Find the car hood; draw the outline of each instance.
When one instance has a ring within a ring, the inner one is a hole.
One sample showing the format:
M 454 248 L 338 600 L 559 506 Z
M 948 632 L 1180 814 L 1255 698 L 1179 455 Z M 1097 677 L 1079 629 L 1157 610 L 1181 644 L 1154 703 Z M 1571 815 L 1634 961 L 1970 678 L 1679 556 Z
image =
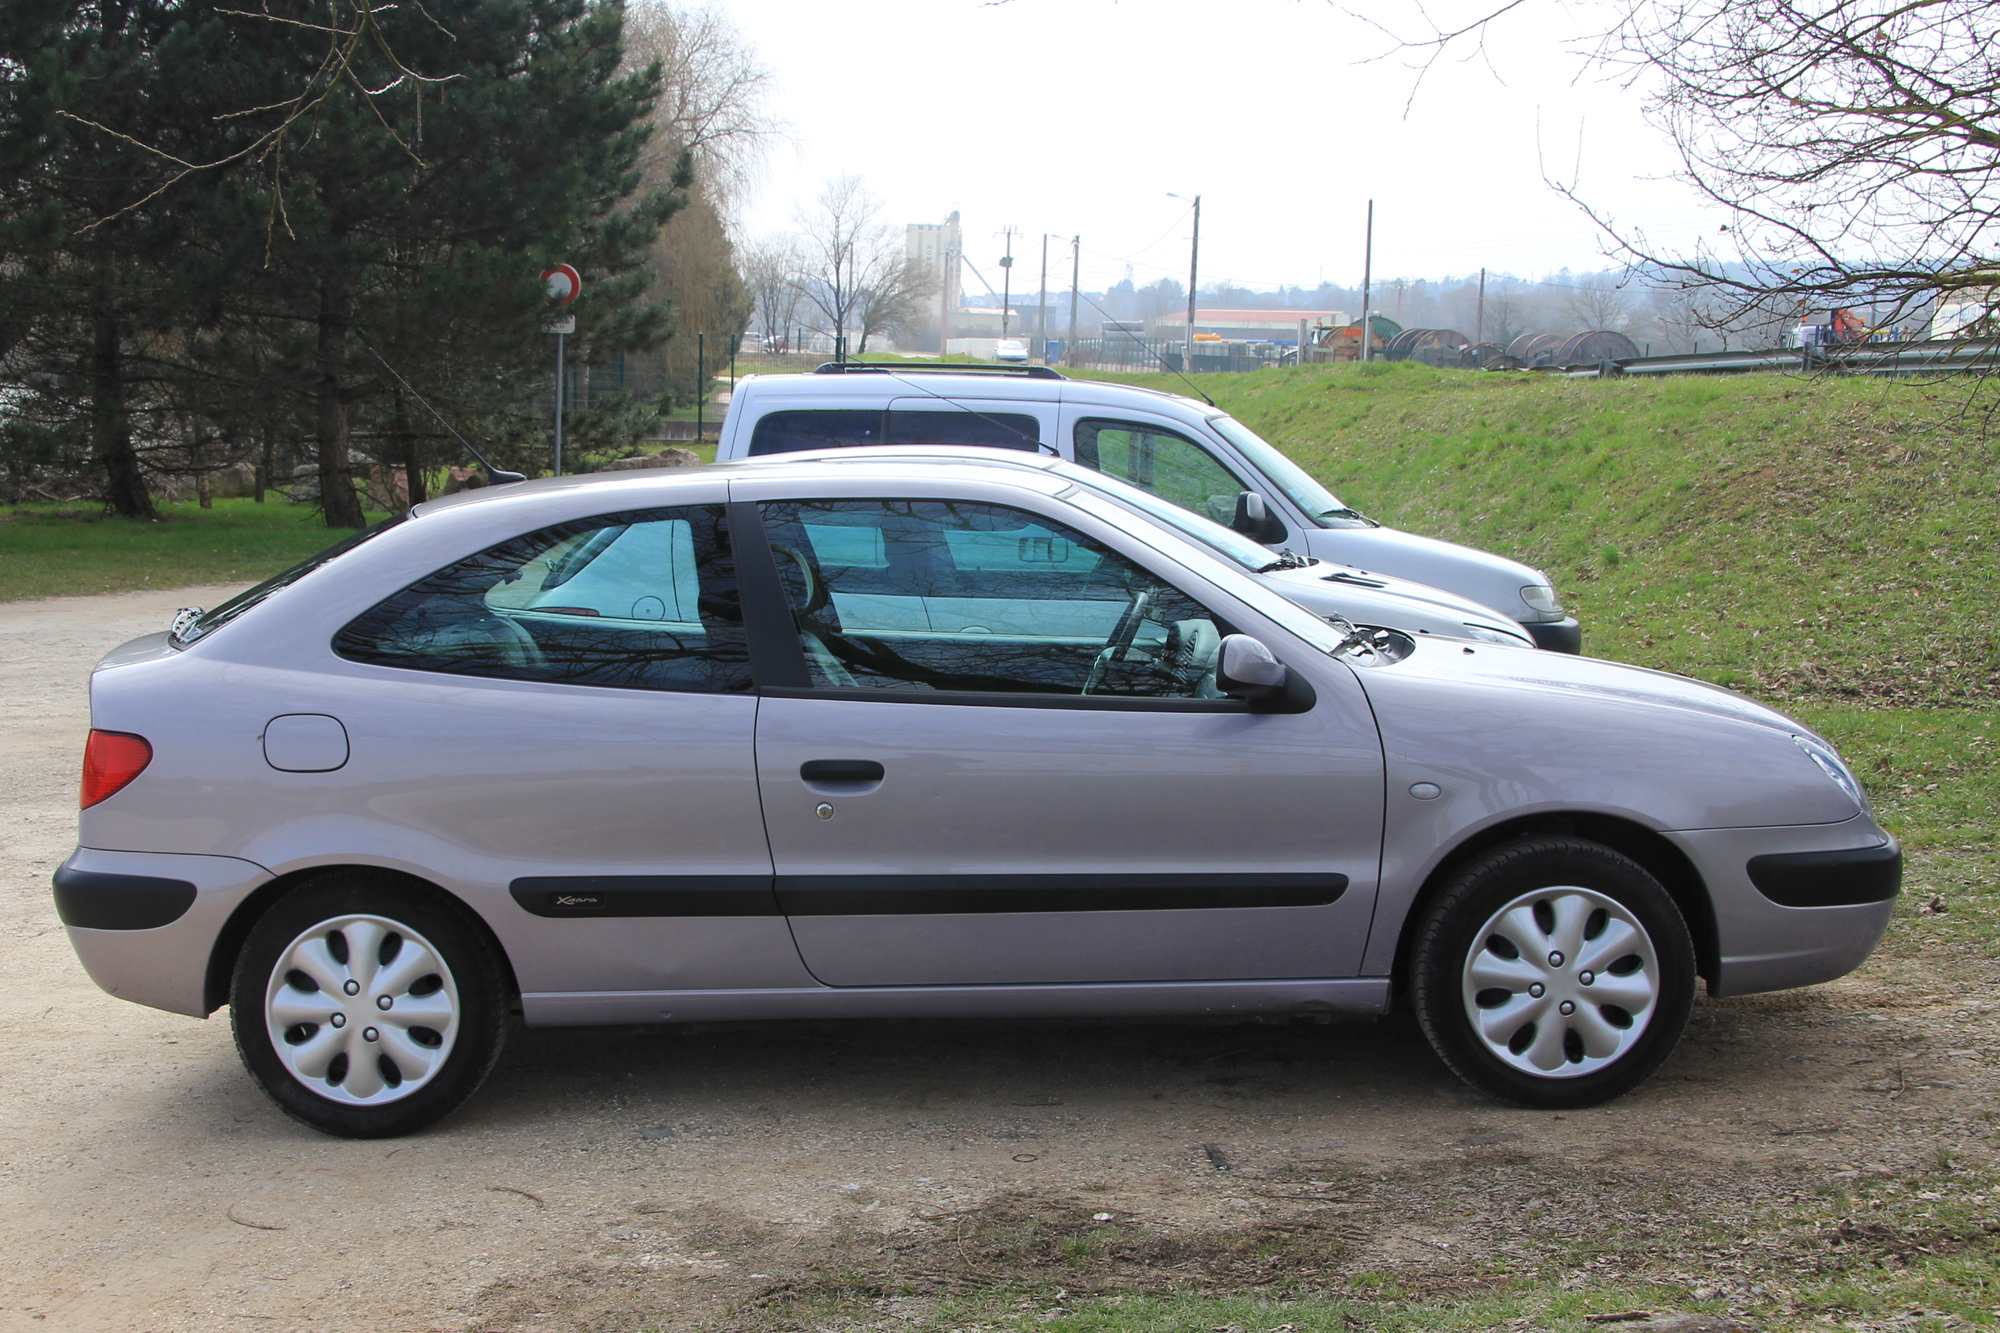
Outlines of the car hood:
M 1817 735 L 1794 719 L 1737 692 L 1677 674 L 1597 658 L 1488 644 L 1464 645 L 1419 641 L 1416 650 L 1403 661 L 1362 673 L 1364 686 L 1385 672 L 1478 684 L 1509 692 L 1548 695 L 1553 700 L 1590 699 L 1651 709 L 1665 709 L 1750 724 L 1789 734 Z
M 1455 627 L 1470 621 L 1519 632 L 1517 622 L 1470 598 L 1437 587 L 1390 575 L 1324 560 L 1305 568 L 1272 571 L 1260 577 L 1269 585 L 1318 613 L 1321 603 L 1336 606 L 1348 601 L 1360 606 L 1417 604 L 1432 616 L 1447 618 Z
M 1472 548 L 1387 527 L 1316 529 L 1300 534 L 1308 553 L 1332 563 L 1342 563 L 1465 596 L 1497 613 L 1523 621 L 1547 618 L 1535 613 L 1520 597 L 1523 586 L 1548 584 L 1547 575 L 1520 562 Z

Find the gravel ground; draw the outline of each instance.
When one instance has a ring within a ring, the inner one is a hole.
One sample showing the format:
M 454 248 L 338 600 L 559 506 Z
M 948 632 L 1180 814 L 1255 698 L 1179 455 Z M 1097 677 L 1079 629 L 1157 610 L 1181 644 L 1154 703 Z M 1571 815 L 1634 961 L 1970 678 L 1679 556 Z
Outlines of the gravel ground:
M 1912 1168 L 1945 1147 L 1988 1162 L 2000 1020 L 1991 963 L 1903 946 L 1839 983 L 1799 993 L 1699 1004 L 1687 1041 L 1659 1076 L 1614 1106 L 1562 1115 L 1504 1109 L 1457 1085 L 1408 1025 L 1220 1027 L 1174 1024 L 803 1024 L 731 1028 L 516 1032 L 494 1078 L 465 1111 L 406 1141 L 353 1143 L 319 1137 L 278 1115 L 240 1068 L 226 1027 L 139 1008 L 102 995 L 76 965 L 51 905 L 47 878 L 71 847 L 89 665 L 104 651 L 228 590 L 194 589 L 0 605 L 0 922 L 0 1217 L 0 1329 L 632 1329 L 710 1321 L 839 1262 L 902 1272 L 917 1289 L 948 1289 L 978 1265 L 947 1245 L 971 1217 L 1088 1218 L 1101 1211 L 1156 1244 L 1317 1219 L 1321 1256 L 1351 1269 L 1459 1272 L 1469 1256 L 1514 1251 L 1551 1227 L 1647 1232 L 1651 1208 L 1728 1219 L 1835 1182 Z M 1202 1272 L 1199 1246 L 1174 1252 Z

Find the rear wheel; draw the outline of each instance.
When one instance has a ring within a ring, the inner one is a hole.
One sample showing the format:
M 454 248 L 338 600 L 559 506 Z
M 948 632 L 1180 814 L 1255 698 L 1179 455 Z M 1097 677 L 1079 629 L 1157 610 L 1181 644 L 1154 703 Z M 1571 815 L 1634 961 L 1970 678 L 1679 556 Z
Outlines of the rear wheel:
M 238 960 L 231 988 L 232 1025 L 240 1056 L 265 1091 L 288 1115 L 321 1131 L 345 1137 L 388 1137 L 412 1132 L 455 1110 L 476 1090 L 496 1062 L 504 1034 L 508 991 L 498 953 L 464 906 L 398 878 L 365 872 L 336 872 L 300 888 L 276 903 L 254 926 Z
M 1416 1014 L 1434 1048 L 1449 1067 L 1467 1081 L 1506 1100 L 1537 1107 L 1585 1107 L 1622 1095 L 1651 1075 L 1677 1044 L 1691 1008 L 1696 980 L 1694 950 L 1685 922 L 1665 888 L 1638 863 L 1597 842 L 1547 836 L 1518 842 L 1487 853 L 1460 872 L 1427 912 L 1416 939 L 1412 978 Z

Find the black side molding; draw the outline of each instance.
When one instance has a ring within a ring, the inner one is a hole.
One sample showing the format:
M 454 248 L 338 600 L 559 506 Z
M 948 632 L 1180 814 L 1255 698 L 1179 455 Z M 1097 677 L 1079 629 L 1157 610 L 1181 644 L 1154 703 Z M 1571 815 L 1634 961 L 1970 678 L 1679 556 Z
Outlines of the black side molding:
M 168 878 L 75 870 L 66 862 L 53 875 L 54 898 L 59 917 L 66 926 L 103 930 L 143 930 L 167 926 L 185 914 L 198 896 L 194 883 Z
M 754 875 L 623 876 L 533 877 L 515 879 L 510 885 L 510 894 L 523 909 L 537 916 L 553 918 L 598 917 L 681 917 L 776 916 L 779 912 L 770 874 Z
M 1131 874 L 818 876 L 778 875 L 777 896 L 782 909 L 790 916 L 869 915 L 946 915 L 1037 912 L 1132 911 L 1324 906 L 1339 899 L 1349 882 L 1342 874 L 1263 873 L 1259 874 Z
M 1900 846 L 1893 840 L 1883 845 L 1860 849 L 1760 855 L 1749 860 L 1747 870 L 1753 884 L 1768 899 L 1786 907 L 1828 907 L 1887 902 L 1899 894 L 1903 860 Z

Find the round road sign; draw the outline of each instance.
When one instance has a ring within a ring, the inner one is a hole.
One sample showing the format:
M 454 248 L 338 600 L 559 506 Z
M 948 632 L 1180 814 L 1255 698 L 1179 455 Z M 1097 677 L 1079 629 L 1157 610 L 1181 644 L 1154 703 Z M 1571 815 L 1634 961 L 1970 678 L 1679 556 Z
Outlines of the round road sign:
M 554 305 L 565 306 L 572 304 L 580 293 L 581 279 L 577 271 L 567 263 L 560 263 L 543 272 L 541 276 L 546 286 L 548 300 Z

